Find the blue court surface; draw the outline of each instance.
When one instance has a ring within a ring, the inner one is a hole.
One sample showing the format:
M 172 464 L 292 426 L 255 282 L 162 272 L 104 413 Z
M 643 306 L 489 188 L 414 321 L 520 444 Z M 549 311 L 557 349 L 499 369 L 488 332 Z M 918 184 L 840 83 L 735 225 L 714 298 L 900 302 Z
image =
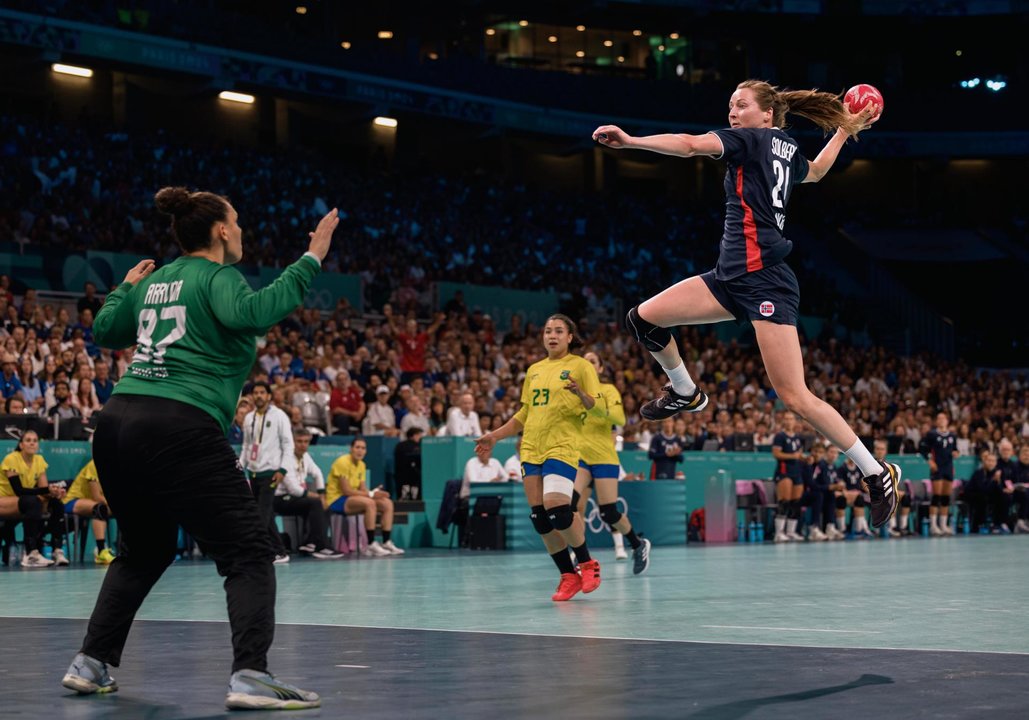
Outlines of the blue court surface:
M 559 605 L 548 600 L 558 575 L 545 553 L 411 550 L 405 557 L 322 562 L 302 558 L 278 569 L 278 625 L 270 666 L 277 675 L 322 694 L 323 708 L 290 715 L 339 718 L 844 718 L 856 717 L 965 718 L 1029 716 L 1029 639 L 1024 619 L 1029 583 L 1024 567 L 1029 536 L 885 540 L 797 545 L 654 547 L 651 571 L 638 577 L 606 547 L 597 550 L 604 583 L 595 593 Z M 120 667 L 112 671 L 121 691 L 104 697 L 78 697 L 60 686 L 60 679 L 79 643 L 105 570 L 91 565 L 39 570 L 0 569 L 0 627 L 5 641 L 0 663 L 4 718 L 208 718 L 221 716 L 231 653 L 221 581 L 209 560 L 184 560 L 173 565 L 143 605 Z

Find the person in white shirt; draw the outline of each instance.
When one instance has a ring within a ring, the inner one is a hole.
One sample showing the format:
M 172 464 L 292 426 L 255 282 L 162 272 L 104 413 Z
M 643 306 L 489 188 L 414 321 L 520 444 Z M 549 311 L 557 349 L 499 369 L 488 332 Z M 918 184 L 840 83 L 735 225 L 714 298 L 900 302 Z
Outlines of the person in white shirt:
M 248 479 L 262 519 L 266 522 L 277 552 L 275 562 L 280 564 L 290 561 L 282 542 L 273 517 L 274 489 L 283 479 L 294 454 L 294 446 L 290 416 L 271 403 L 271 387 L 266 381 L 257 381 L 253 387 L 252 393 L 255 409 L 246 415 L 243 422 L 243 439 L 240 458 L 240 464 Z
M 369 405 L 362 424 L 363 434 L 367 436 L 379 435 L 394 436 L 400 435 L 396 423 L 396 414 L 389 402 L 390 391 L 387 385 L 379 385 L 376 392 L 376 402 Z
M 507 473 L 497 458 L 489 457 L 485 462 L 477 456 L 473 456 L 465 465 L 459 499 L 466 500 L 470 495 L 470 483 L 506 482 L 508 478 Z
M 403 417 L 400 424 L 400 434 L 405 437 L 409 428 L 419 428 L 424 434 L 428 434 L 430 429 L 430 423 L 428 415 L 426 411 L 424 402 L 418 395 L 412 395 L 406 402 L 408 411 Z
M 327 528 L 325 508 L 325 485 L 324 476 L 307 451 L 310 445 L 312 433 L 305 428 L 298 428 L 293 431 L 294 451 L 293 456 L 287 466 L 285 475 L 275 489 L 274 510 L 278 515 L 305 517 L 307 525 L 307 535 L 298 549 L 302 552 L 311 554 L 315 559 L 339 559 L 344 556 L 330 548 L 326 540 Z M 308 490 L 308 478 L 313 480 L 315 491 Z
M 474 410 L 474 396 L 470 393 L 464 393 L 459 397 L 458 406 L 449 410 L 446 426 L 446 436 L 480 437 L 481 433 L 479 416 Z
M 516 482 L 522 482 L 520 454 L 521 442 L 521 437 L 519 434 L 515 448 L 515 453 L 506 460 L 503 466 L 509 481 Z

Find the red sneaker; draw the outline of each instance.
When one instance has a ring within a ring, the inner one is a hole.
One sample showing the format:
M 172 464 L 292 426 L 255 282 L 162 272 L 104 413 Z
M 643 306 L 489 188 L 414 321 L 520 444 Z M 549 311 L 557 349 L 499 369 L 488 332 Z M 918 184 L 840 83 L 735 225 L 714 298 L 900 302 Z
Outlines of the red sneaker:
M 582 578 L 576 573 L 562 573 L 560 582 L 556 591 L 552 596 L 552 601 L 566 601 L 570 599 L 580 591 L 583 587 Z
M 587 593 L 593 592 L 600 586 L 601 582 L 600 567 L 599 563 L 596 559 L 592 559 L 585 563 L 580 563 L 579 568 L 582 580 L 582 592 Z

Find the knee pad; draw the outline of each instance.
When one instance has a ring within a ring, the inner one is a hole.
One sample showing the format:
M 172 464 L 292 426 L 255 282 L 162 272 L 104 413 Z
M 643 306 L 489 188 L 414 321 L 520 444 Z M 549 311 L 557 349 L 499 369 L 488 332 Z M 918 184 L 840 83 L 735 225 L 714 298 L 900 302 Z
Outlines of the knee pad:
M 608 525 L 614 527 L 624 515 L 617 509 L 617 503 L 599 505 L 600 518 Z
M 951 503 L 951 497 L 948 495 L 940 495 L 940 507 L 949 507 Z
M 18 511 L 24 517 L 30 519 L 40 519 L 42 516 L 42 504 L 38 496 L 30 495 L 18 497 Z
M 901 499 L 900 503 L 901 507 L 907 508 L 911 508 L 911 500 L 910 495 L 905 494 Z
M 538 534 L 545 535 L 553 531 L 554 529 L 547 515 L 547 513 L 543 505 L 531 506 L 531 520 L 534 527 Z
M 107 505 L 101 502 L 95 505 L 92 510 L 92 516 L 97 519 L 106 521 L 109 517 L 109 510 Z
M 626 316 L 626 329 L 633 334 L 638 342 L 642 343 L 647 350 L 653 352 L 659 352 L 665 348 L 672 339 L 670 331 L 666 328 L 659 327 L 643 319 L 638 312 L 638 306 L 634 306 Z
M 790 501 L 789 506 L 790 517 L 795 519 L 799 519 L 802 514 L 802 505 L 800 499 Z
M 777 514 L 781 517 L 786 517 L 788 513 L 789 501 L 783 500 L 779 500 L 777 506 Z
M 855 499 L 853 505 L 854 508 L 863 508 L 867 505 L 862 495 L 858 495 Z
M 837 495 L 835 498 L 835 508 L 839 510 L 845 510 L 847 506 L 847 501 L 845 495 Z
M 932 507 L 937 507 L 941 505 L 941 495 L 934 493 L 931 498 L 930 505 Z
M 572 511 L 571 506 L 566 504 L 551 508 L 548 512 L 549 523 L 554 527 L 552 528 L 559 531 L 566 530 L 572 525 L 574 519 L 574 515 Z

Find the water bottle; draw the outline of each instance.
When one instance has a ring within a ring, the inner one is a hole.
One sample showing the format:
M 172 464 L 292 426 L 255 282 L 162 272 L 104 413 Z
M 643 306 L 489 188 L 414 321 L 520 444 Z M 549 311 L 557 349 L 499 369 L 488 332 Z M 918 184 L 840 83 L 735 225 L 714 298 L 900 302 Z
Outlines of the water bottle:
M 755 521 L 757 526 L 757 542 L 762 544 L 765 540 L 765 528 L 763 523 L 759 521 Z
M 738 521 L 737 536 L 737 540 L 739 543 L 743 543 L 747 542 L 746 526 L 743 520 Z
M 758 537 L 757 522 L 753 519 L 749 524 L 749 542 L 756 543 Z
M 988 524 L 984 523 L 980 525 L 979 530 L 979 534 L 982 535 L 988 535 L 989 533 L 989 529 Z
M 19 543 L 13 543 L 10 547 L 10 562 L 12 566 L 16 566 L 20 564 L 23 546 Z
M 889 532 L 889 528 L 888 524 L 882 526 L 879 530 L 880 537 L 884 539 L 888 539 L 891 537 Z
M 929 537 L 929 521 L 927 517 L 923 517 L 921 523 L 921 533 L 923 537 Z
M 47 545 L 43 549 L 43 554 L 46 559 L 51 559 L 52 557 L 52 552 L 53 552 L 51 547 Z
M 962 528 L 963 534 L 968 535 L 970 534 L 970 519 L 966 516 L 963 520 L 963 524 Z

